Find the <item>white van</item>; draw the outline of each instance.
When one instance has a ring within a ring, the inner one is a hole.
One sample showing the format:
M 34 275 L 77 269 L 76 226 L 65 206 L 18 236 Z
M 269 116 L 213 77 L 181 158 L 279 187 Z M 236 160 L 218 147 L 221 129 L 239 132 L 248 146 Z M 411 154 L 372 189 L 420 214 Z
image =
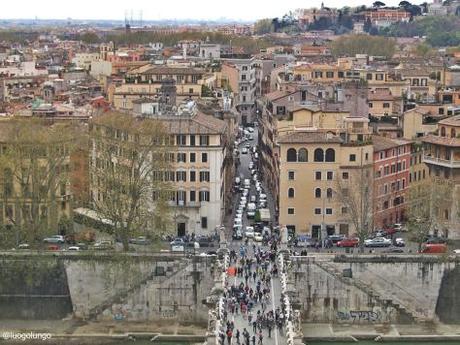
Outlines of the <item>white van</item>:
M 245 188 L 250 188 L 250 179 L 246 179 L 245 178 L 244 183 Z

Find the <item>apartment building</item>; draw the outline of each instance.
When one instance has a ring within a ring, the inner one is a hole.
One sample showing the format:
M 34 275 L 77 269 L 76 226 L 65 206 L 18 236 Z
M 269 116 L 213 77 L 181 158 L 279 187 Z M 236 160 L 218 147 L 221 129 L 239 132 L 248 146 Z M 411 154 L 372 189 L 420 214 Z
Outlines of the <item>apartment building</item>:
M 151 113 L 141 116 L 137 114 L 139 121 L 147 121 L 152 118 L 161 121 L 170 136 L 171 151 L 169 157 L 173 164 L 171 171 L 154 173 L 153 179 L 171 183 L 173 189 L 168 194 L 174 226 L 178 237 L 193 233 L 198 234 L 212 234 L 217 226 L 222 225 L 225 210 L 228 191 L 231 186 L 232 177 L 226 172 L 232 168 L 231 152 L 228 148 L 229 143 L 228 128 L 225 121 L 202 113 L 198 109 L 194 102 L 178 104 L 177 109 L 161 105 L 155 114 Z M 97 168 L 96 164 L 91 164 L 91 194 L 94 198 L 98 189 Z M 93 146 L 92 157 L 98 157 L 97 144 Z M 153 201 L 160 197 L 154 192 Z
M 145 97 L 153 97 L 157 95 L 164 80 L 174 80 L 176 87 L 178 100 L 195 99 L 201 97 L 202 93 L 202 80 L 205 73 L 205 70 L 189 67 L 176 66 L 154 65 L 148 64 L 129 71 L 125 76 L 123 84 L 115 88 L 111 97 L 114 108 L 120 110 L 133 110 L 133 100 Z
M 378 89 L 370 91 L 368 95 L 368 99 L 369 115 L 378 118 L 385 116 L 398 116 L 402 112 L 403 106 L 403 102 L 402 97 L 396 97 L 391 94 L 390 90 L 386 89 Z
M 223 61 L 222 68 L 222 77 L 226 79 L 229 86 L 235 95 L 234 100 L 236 109 L 241 113 L 241 120 L 243 124 L 249 123 L 254 121 L 255 115 L 256 87 L 256 67 L 254 63 L 254 57 L 248 56 L 220 56 Z
M 406 211 L 407 195 L 410 181 L 411 155 L 411 142 L 397 139 L 392 139 L 374 135 L 372 139 L 374 152 L 373 162 L 374 166 L 374 192 L 373 204 L 374 214 L 373 219 L 375 228 L 385 228 L 393 224 L 403 222 L 406 217 Z
M 351 220 L 351 210 L 343 198 L 345 191 L 364 202 L 372 193 L 370 184 L 365 195 L 358 196 L 355 192 L 371 180 L 372 160 L 372 147 L 368 125 L 369 120 L 361 117 L 347 117 L 345 113 L 338 119 L 335 115 L 326 113 L 318 116 L 330 118 L 330 123 L 341 123 L 334 128 L 311 125 L 307 127 L 293 129 L 280 136 L 278 140 L 280 154 L 279 161 L 279 215 L 280 223 L 297 232 L 308 234 L 315 238 L 323 239 L 328 235 L 336 233 L 351 235 L 356 231 Z
M 446 194 L 443 199 L 448 202 L 441 207 L 437 207 L 432 209 L 438 222 L 438 230 L 447 237 L 454 239 L 460 239 L 460 139 L 460 115 L 456 115 L 445 119 L 438 122 L 438 133 L 426 136 L 422 140 L 424 148 L 423 161 L 428 167 L 432 184 L 445 184 L 451 192 Z

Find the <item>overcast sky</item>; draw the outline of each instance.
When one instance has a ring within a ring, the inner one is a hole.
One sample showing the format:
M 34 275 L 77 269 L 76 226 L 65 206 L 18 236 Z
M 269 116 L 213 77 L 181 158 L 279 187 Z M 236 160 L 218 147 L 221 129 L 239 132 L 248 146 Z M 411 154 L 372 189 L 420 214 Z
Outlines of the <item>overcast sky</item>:
M 115 19 L 124 20 L 125 13 L 128 9 L 129 17 L 132 9 L 134 18 L 139 18 L 139 11 L 143 10 L 143 20 L 174 19 L 184 19 L 188 18 L 195 19 L 213 19 L 226 18 L 246 20 L 251 20 L 268 17 L 278 17 L 291 10 L 316 6 L 320 6 L 322 0 L 194 0 L 130 0 L 126 1 L 114 0 L 87 0 L 67 1 L 45 0 L 19 0 L 6 2 L 2 7 L 0 14 L 1 19 L 16 18 L 60 19 L 70 18 L 77 19 Z M 365 4 L 370 6 L 373 1 L 365 0 L 330 0 L 324 2 L 325 6 L 334 7 L 353 6 Z M 399 4 L 398 0 L 384 1 L 388 5 Z

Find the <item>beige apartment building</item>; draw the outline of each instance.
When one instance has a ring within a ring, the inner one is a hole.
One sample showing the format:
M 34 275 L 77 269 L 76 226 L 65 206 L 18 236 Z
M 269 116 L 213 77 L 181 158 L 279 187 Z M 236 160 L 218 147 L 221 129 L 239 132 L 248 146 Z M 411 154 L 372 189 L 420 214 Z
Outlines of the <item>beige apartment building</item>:
M 372 183 L 372 166 L 373 152 L 368 125 L 369 120 L 361 117 L 350 117 L 346 114 L 304 111 L 294 115 L 297 126 L 284 127 L 278 140 L 279 148 L 279 222 L 290 229 L 319 238 L 336 233 L 351 235 L 357 230 L 352 226 L 351 212 L 347 204 L 343 200 L 343 193 L 347 190 L 354 196 L 359 185 L 369 184 L 367 198 L 361 195 L 361 201 L 368 198 L 371 205 Z M 366 208 L 371 213 L 372 209 Z
M 460 239 L 460 115 L 456 115 L 439 121 L 438 126 L 438 133 L 426 136 L 422 140 L 424 148 L 423 155 L 423 161 L 428 167 L 431 179 L 431 184 L 436 183 L 443 184 L 446 188 L 440 188 L 440 190 L 448 189 L 451 193 L 440 197 L 445 201 L 440 205 L 436 205 L 432 209 L 433 217 L 437 222 L 437 230 L 445 236 L 451 239 Z
M 172 80 L 175 82 L 178 101 L 200 98 L 202 94 L 202 81 L 205 74 L 205 70 L 189 67 L 176 66 L 156 65 L 147 64 L 129 71 L 126 75 L 122 85 L 116 87 L 109 96 L 115 109 L 122 110 L 133 110 L 133 101 L 145 97 L 154 98 L 159 92 L 163 81 L 168 80 Z
M 168 195 L 175 229 L 177 236 L 182 236 L 193 233 L 198 234 L 213 234 L 216 227 L 222 224 L 227 200 L 226 195 L 230 195 L 232 177 L 229 173 L 233 166 L 232 153 L 229 147 L 229 136 L 228 127 L 225 121 L 203 113 L 198 110 L 195 103 L 191 102 L 186 105 L 180 104 L 174 112 L 158 112 L 147 117 L 160 120 L 170 135 L 172 145 L 170 157 L 173 163 L 172 170 L 164 173 L 159 171 L 153 178 L 161 181 L 170 182 L 173 188 Z M 97 191 L 97 169 L 96 164 L 90 164 L 91 192 L 92 198 L 96 197 Z M 97 145 L 93 145 L 92 157 L 98 157 Z M 154 202 L 157 196 L 153 193 Z

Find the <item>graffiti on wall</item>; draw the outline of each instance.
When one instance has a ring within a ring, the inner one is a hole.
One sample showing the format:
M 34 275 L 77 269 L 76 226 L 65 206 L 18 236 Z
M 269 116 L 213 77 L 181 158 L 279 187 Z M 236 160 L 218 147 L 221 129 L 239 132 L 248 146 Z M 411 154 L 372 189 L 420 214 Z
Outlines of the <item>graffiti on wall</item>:
M 338 321 L 350 321 L 354 323 L 357 322 L 376 322 L 381 320 L 381 313 L 370 310 L 364 311 L 357 311 L 351 310 L 353 311 L 337 312 L 337 317 Z

